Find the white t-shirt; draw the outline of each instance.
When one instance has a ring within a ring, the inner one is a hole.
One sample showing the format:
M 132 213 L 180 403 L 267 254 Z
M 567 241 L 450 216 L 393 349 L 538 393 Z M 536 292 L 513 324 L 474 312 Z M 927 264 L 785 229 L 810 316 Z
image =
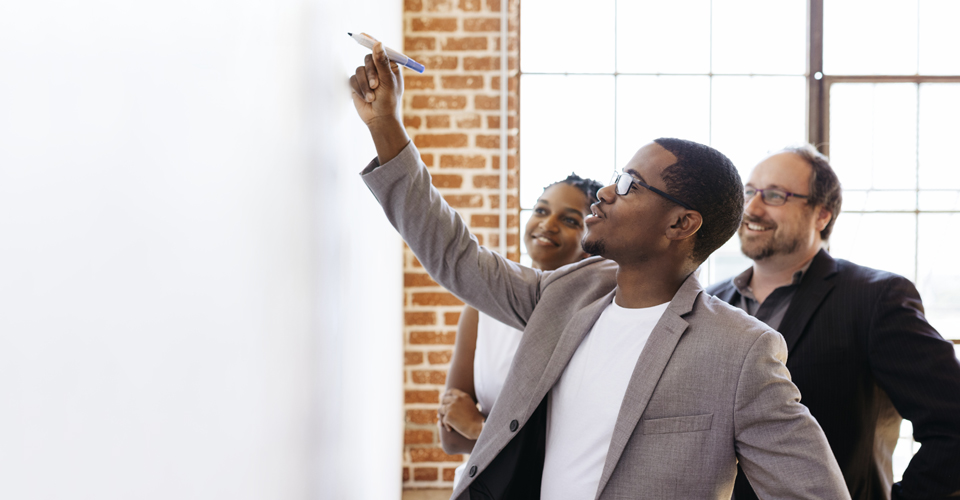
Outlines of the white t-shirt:
M 548 404 L 547 431 L 541 493 L 543 499 L 591 499 L 595 497 L 621 404 L 638 359 L 654 327 L 668 306 L 669 302 L 649 308 L 635 309 L 623 308 L 612 302 L 603 312 L 581 343 L 550 393 Z

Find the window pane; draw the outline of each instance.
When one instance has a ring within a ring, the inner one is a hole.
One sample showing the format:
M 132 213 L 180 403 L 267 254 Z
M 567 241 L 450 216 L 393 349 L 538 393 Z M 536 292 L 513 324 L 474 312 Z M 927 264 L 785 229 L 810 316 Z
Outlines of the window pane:
M 521 67 L 523 72 L 614 72 L 615 52 L 614 25 L 615 19 L 614 0 L 597 0 L 591 3 L 589 8 L 583 8 L 582 3 L 571 0 L 524 0 L 521 4 L 522 29 L 521 34 Z
M 713 73 L 764 74 L 790 74 L 803 75 L 806 71 L 806 29 L 807 23 L 806 0 L 713 0 L 713 66 Z
M 912 190 L 871 191 L 852 190 L 843 189 L 842 211 L 914 211 L 917 206 L 917 192 Z
M 960 211 L 960 191 L 921 191 L 919 194 L 919 209 L 927 211 Z
M 708 73 L 710 66 L 710 0 L 681 0 L 669 2 L 617 2 L 617 71 L 625 73 Z
M 960 234 L 957 230 L 960 226 L 960 214 L 920 214 L 919 235 L 920 241 L 917 285 L 922 297 L 927 319 L 945 338 L 960 339 L 960 267 L 956 266 L 957 249 L 960 248 Z
M 916 187 L 917 85 L 912 83 L 875 84 L 871 83 L 837 83 L 830 86 L 829 92 L 830 110 L 829 130 L 831 164 L 835 169 L 843 187 L 849 189 L 912 189 Z
M 916 216 L 912 214 L 855 214 L 842 212 L 838 218 L 830 239 L 830 252 L 834 257 L 850 260 L 858 264 L 899 274 L 913 280 L 915 271 L 915 254 Z
M 614 169 L 614 76 L 575 76 L 523 75 L 521 85 L 524 90 L 520 105 L 520 135 L 521 139 L 520 198 L 521 208 L 532 208 L 545 186 L 566 177 L 572 172 L 606 183 Z
M 709 140 L 709 76 L 620 76 L 617 82 L 617 168 L 622 168 L 643 144 L 660 137 L 676 137 L 707 144 Z
M 960 84 L 952 83 L 920 84 L 920 124 L 919 128 L 920 144 L 919 152 L 920 166 L 920 187 L 928 189 L 960 189 L 960 158 L 956 150 L 957 139 L 960 135 Z M 955 55 L 960 60 L 960 55 Z
M 778 150 L 787 145 L 805 142 L 806 137 L 805 122 L 805 77 L 742 77 L 722 76 L 713 78 L 712 89 L 712 116 L 711 145 L 729 157 L 739 169 L 741 177 L 745 180 L 754 166 L 769 152 Z
M 824 1 L 824 73 L 829 74 L 873 74 L 886 75 L 915 74 L 917 70 L 917 0 L 847 0 L 847 1 Z
M 960 57 L 957 53 L 957 49 L 960 45 L 960 30 L 957 30 L 957 22 L 960 18 L 960 3 L 956 0 L 920 0 L 919 13 L 920 24 L 919 59 L 919 68 L 920 74 L 936 75 L 953 74 L 960 74 Z

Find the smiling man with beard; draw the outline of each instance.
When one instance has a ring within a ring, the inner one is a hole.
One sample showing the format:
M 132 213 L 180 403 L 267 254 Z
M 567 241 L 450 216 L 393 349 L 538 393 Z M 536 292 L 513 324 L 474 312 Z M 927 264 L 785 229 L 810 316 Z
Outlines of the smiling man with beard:
M 912 283 L 902 277 L 832 258 L 825 248 L 841 205 L 840 182 L 826 159 L 811 146 L 786 149 L 759 162 L 745 187 L 745 211 L 739 231 L 742 252 L 754 261 L 753 266 L 737 276 L 706 290 L 782 332 L 789 348 L 788 367 L 806 405 L 823 428 L 839 464 L 852 497 L 861 500 L 957 498 L 960 494 L 960 369 L 954 350 L 925 320 L 919 295 Z M 892 453 L 898 439 L 901 415 L 913 422 L 914 436 L 923 445 L 904 473 L 902 483 L 893 484 Z M 735 500 L 758 498 L 741 472 L 735 488 Z

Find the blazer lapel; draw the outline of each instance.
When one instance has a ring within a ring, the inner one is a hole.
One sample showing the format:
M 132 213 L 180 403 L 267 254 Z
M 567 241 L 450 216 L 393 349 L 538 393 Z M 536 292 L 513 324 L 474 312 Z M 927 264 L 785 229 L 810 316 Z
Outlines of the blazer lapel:
M 692 275 L 685 281 L 672 300 L 670 305 L 654 328 L 639 357 L 620 408 L 597 492 L 598 499 L 611 477 L 627 443 L 634 431 L 666 366 L 671 358 L 676 346 L 689 324 L 682 316 L 690 312 L 702 288 L 696 278 Z
M 545 395 L 556 383 L 583 339 L 592 328 L 601 314 L 612 301 L 615 295 L 616 289 L 598 299 L 574 315 L 562 333 L 557 345 L 552 354 L 530 401 L 529 414 L 535 409 Z
M 779 332 L 783 335 L 788 347 L 788 352 L 791 352 L 804 331 L 812 316 L 833 288 L 834 284 L 829 278 L 837 273 L 837 263 L 826 251 L 821 249 L 814 259 L 803 278 L 780 325 Z

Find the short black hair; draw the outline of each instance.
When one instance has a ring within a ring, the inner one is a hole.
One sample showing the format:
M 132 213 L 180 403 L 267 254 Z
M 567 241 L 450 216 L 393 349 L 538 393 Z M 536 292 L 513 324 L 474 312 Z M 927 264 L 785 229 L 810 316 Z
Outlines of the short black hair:
M 811 166 L 812 172 L 810 180 L 808 205 L 812 207 L 822 206 L 831 213 L 831 219 L 820 233 L 822 241 L 828 241 L 842 205 L 842 189 L 838 177 L 829 163 L 829 158 L 820 152 L 813 146 L 809 144 L 802 145 L 784 148 L 781 152 L 788 152 L 797 155 Z
M 583 178 L 574 173 L 572 173 L 564 179 L 553 183 L 545 187 L 544 186 L 544 191 L 555 185 L 563 183 L 575 187 L 584 193 L 588 201 L 588 206 L 598 201 L 597 193 L 603 186 L 600 182 L 587 178 Z
M 658 138 L 654 142 L 673 154 L 678 160 L 663 170 L 662 176 L 667 188 L 667 192 L 689 204 L 702 215 L 703 222 L 696 235 L 696 240 L 691 258 L 698 263 L 705 261 L 713 251 L 719 248 L 735 234 L 741 224 L 744 206 L 744 186 L 737 170 L 731 160 L 714 148 L 691 141 L 673 138 Z

